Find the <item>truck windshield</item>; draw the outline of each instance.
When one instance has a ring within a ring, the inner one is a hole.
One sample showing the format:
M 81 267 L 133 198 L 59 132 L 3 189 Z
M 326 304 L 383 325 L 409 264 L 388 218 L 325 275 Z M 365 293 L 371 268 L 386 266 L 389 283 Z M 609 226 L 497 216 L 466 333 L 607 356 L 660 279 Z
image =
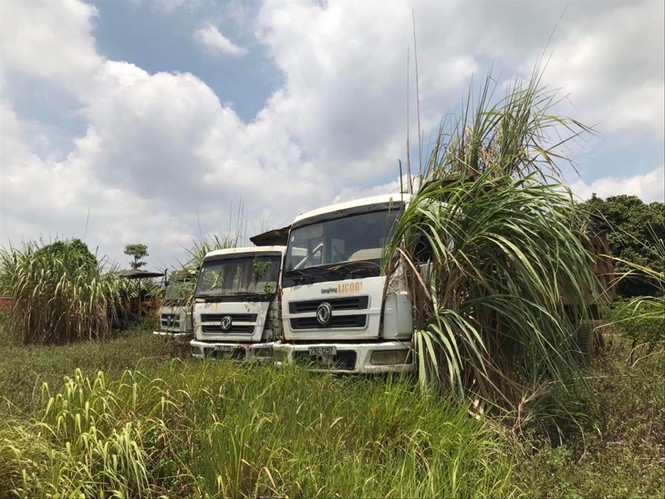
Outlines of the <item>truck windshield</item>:
M 258 256 L 226 256 L 204 262 L 200 272 L 195 297 L 228 297 L 232 299 L 244 296 L 270 298 L 276 294 L 281 260 L 281 255 L 260 255 Z
M 400 208 L 394 209 L 362 213 L 302 226 L 292 230 L 288 244 L 285 270 L 294 273 L 312 267 L 339 264 L 349 262 L 370 262 L 375 265 L 377 276 L 384 246 L 388 239 Z

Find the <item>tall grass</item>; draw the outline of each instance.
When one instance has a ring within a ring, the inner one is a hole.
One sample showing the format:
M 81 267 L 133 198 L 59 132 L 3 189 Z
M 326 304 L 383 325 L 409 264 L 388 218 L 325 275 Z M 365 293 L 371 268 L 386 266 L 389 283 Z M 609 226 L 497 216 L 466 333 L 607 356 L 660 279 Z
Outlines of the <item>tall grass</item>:
M 550 115 L 549 108 L 556 98 L 540 86 L 537 72 L 528 83 L 515 84 L 501 100 L 493 99 L 493 88 L 489 77 L 475 106 L 467 104 L 465 117 L 453 124 L 452 130 L 441 129 L 430 158 L 423 186 L 400 218 L 392 240 L 390 265 L 401 263 L 411 270 L 411 290 L 416 306 L 415 339 L 421 382 L 460 394 L 476 396 L 513 408 L 526 393 L 537 393 L 544 379 L 561 380 L 577 372 L 575 331 L 587 315 L 588 303 L 599 296 L 599 288 L 582 222 L 569 190 L 555 177 L 559 169 L 555 160 L 563 158 L 557 147 L 568 139 L 557 135 L 560 128 L 573 135 L 588 129 L 574 121 Z
M 0 456 L 7 456 L 0 488 L 12 489 L 20 496 L 68 495 L 146 497 L 163 495 L 183 497 L 416 497 L 513 496 L 519 491 L 510 483 L 511 461 L 503 452 L 495 433 L 480 421 L 468 417 L 466 408 L 419 392 L 407 381 L 343 379 L 310 374 L 296 367 L 278 371 L 268 366 L 245 370 L 221 361 L 190 366 L 176 362 L 153 377 L 132 370 L 113 380 L 101 372 L 91 379 L 77 371 L 56 394 L 44 388 L 42 405 L 34 421 L 6 421 L 0 425 Z
M 618 276 L 619 280 L 637 277 L 650 283 L 657 294 L 653 296 L 637 297 L 614 304 L 609 314 L 610 325 L 615 325 L 624 330 L 626 336 L 632 340 L 631 360 L 640 347 L 645 347 L 649 356 L 654 350 L 662 352 L 665 348 L 665 273 L 647 266 L 615 257 L 617 262 L 629 269 Z M 655 231 L 651 230 L 651 241 L 643 241 L 644 252 L 653 256 L 655 260 L 665 261 L 665 241 L 657 237 Z
M 200 268 L 207 253 L 217 250 L 237 247 L 240 236 L 236 235 L 234 238 L 230 237 L 221 237 L 217 235 L 213 235 L 203 238 L 199 241 L 193 240 L 190 248 L 186 248 L 187 260 L 181 265 L 184 270 L 192 275 L 197 275 Z
M 11 330 L 26 343 L 61 343 L 103 337 L 109 333 L 120 284 L 112 275 L 104 275 L 95 257 L 81 241 L 75 239 L 71 241 L 59 241 L 48 245 L 32 242 L 25 244 L 22 249 L 12 247 L 0 250 L 0 273 L 4 288 L 14 299 Z

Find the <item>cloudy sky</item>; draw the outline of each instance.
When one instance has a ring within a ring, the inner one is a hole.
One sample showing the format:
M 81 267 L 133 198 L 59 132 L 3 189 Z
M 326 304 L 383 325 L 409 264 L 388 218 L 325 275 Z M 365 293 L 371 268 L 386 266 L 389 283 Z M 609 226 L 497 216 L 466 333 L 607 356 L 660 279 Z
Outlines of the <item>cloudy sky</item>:
M 28 240 L 78 237 L 125 267 L 124 244 L 141 242 L 149 245 L 148 269 L 164 269 L 183 259 L 193 240 L 207 234 L 252 233 L 288 224 L 299 212 L 336 201 L 397 189 L 398 159 L 405 160 L 408 121 L 413 144 L 417 133 L 412 14 L 416 25 L 421 120 L 426 147 L 443 116 L 457 113 L 470 85 L 481 82 L 490 70 L 499 83 L 528 75 L 544 50 L 548 61 L 544 82 L 565 98 L 556 111 L 595 126 L 598 134 L 587 136 L 570 146 L 580 176 L 567 172 L 566 180 L 580 197 L 636 194 L 646 201 L 664 201 L 664 4 L 662 0 L 483 0 L 256 0 L 0 0 L 0 246 L 19 245 Z M 410 54 L 410 120 L 406 110 L 407 59 Z

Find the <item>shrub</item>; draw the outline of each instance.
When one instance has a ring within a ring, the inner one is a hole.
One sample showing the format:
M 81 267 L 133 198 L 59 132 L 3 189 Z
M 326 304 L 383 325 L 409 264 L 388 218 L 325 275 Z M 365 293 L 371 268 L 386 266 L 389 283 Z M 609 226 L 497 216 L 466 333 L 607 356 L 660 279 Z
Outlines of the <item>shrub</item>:
M 110 331 L 119 284 L 117 279 L 111 275 L 104 275 L 96 258 L 80 240 L 74 239 L 70 241 L 58 241 L 49 245 L 41 245 L 35 242 L 28 243 L 21 249 L 12 248 L 0 250 L 0 280 L 5 288 L 14 299 L 14 304 L 10 329 L 26 343 L 62 343 L 106 336 Z
M 650 352 L 655 348 L 665 346 L 665 306 L 662 300 L 649 297 L 627 300 L 618 300 L 608 309 L 607 318 L 609 322 L 619 327 L 623 334 L 632 341 L 634 347 L 644 344 Z

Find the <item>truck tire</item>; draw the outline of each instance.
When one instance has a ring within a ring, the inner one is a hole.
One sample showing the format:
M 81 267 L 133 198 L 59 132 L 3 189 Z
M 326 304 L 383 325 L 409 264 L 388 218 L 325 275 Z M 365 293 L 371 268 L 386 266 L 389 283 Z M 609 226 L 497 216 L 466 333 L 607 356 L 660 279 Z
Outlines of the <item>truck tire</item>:
M 587 324 L 583 323 L 578 326 L 576 333 L 576 336 L 578 348 L 582 355 L 585 360 L 587 360 L 591 358 L 595 352 L 594 349 L 594 332 Z

